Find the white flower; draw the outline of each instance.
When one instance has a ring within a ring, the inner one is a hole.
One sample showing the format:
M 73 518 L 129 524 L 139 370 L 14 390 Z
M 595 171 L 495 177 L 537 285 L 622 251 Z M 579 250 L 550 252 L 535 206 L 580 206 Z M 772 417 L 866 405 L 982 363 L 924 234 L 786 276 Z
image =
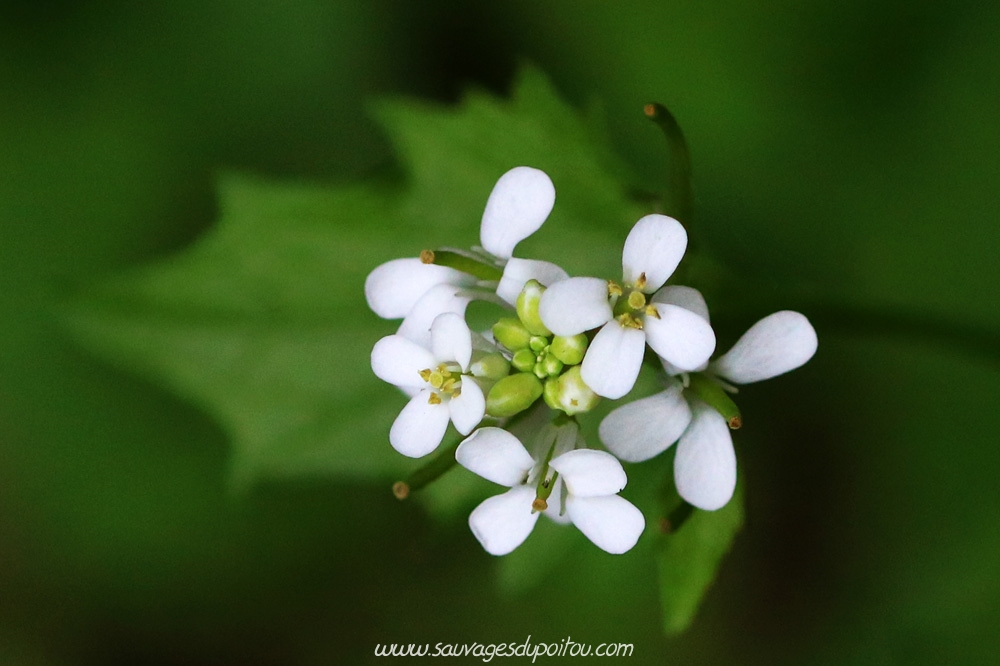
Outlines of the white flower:
M 424 347 L 399 334 L 385 337 L 377 342 L 371 353 L 372 369 L 379 378 L 400 388 L 412 397 L 391 426 L 389 441 L 398 452 L 411 457 L 421 457 L 435 450 L 442 440 L 450 420 L 461 434 L 468 435 L 482 419 L 485 413 L 485 399 L 481 388 L 468 373 L 472 355 L 473 341 L 471 332 L 460 315 L 453 313 L 437 315 L 430 326 L 430 345 Z
M 530 279 L 535 279 L 544 285 L 569 277 L 564 270 L 550 262 L 513 258 L 512 253 L 515 246 L 540 228 L 551 211 L 555 200 L 554 186 L 548 176 L 540 170 L 523 166 L 512 169 L 501 176 L 491 192 L 482 218 L 480 240 L 483 250 L 490 255 L 486 260 L 504 269 L 496 289 L 497 295 L 512 306 L 524 285 Z M 483 285 L 473 276 L 453 268 L 434 264 L 426 264 L 416 257 L 388 261 L 374 269 L 365 281 L 365 295 L 369 306 L 378 316 L 388 319 L 406 318 L 397 333 L 424 346 L 428 346 L 430 324 L 440 313 L 453 312 L 463 314 L 468 303 L 477 296 L 476 287 Z M 483 261 L 483 257 L 474 257 L 472 261 Z
M 578 430 L 575 425 L 559 427 L 555 443 L 543 438 L 538 452 L 533 457 L 515 436 L 504 430 L 491 427 L 481 428 L 460 444 L 456 452 L 457 461 L 471 471 L 491 481 L 510 488 L 506 493 L 486 499 L 469 515 L 470 528 L 486 551 L 494 555 L 504 555 L 518 547 L 532 531 L 541 510 L 554 520 L 564 522 L 566 517 L 598 547 L 612 554 L 624 553 L 635 545 L 645 526 L 643 515 L 635 506 L 617 494 L 627 483 L 626 475 L 619 462 L 605 452 L 588 449 L 573 449 L 578 439 Z M 543 476 L 551 480 L 552 488 L 548 503 L 538 501 L 537 494 Z M 554 445 L 553 456 L 546 469 L 544 462 Z M 559 473 L 552 482 L 553 472 Z
M 600 438 L 611 452 L 624 461 L 637 462 L 652 458 L 678 442 L 674 465 L 675 482 L 680 496 L 692 505 L 705 510 L 715 510 L 725 506 L 732 497 L 736 484 L 736 458 L 728 423 L 720 413 L 686 391 L 681 381 L 671 378 L 665 391 L 615 409 L 602 422 L 599 429 Z M 801 366 L 811 358 L 817 349 L 816 333 L 806 317 L 797 312 L 781 311 L 768 316 L 754 324 L 729 351 L 708 365 L 703 372 L 727 390 L 735 390 L 726 383 L 745 384 L 777 376 Z M 707 320 L 708 312 L 703 299 L 695 289 L 674 286 L 662 297 L 695 312 Z M 671 375 L 677 373 L 664 363 Z
M 551 285 L 542 296 L 539 311 L 543 322 L 554 334 L 566 336 L 601 327 L 589 347 L 581 368 L 583 380 L 598 395 L 614 399 L 622 397 L 631 390 L 639 373 L 646 343 L 659 355 L 681 369 L 692 370 L 708 360 L 715 348 L 715 337 L 710 325 L 702 318 L 683 307 L 664 301 L 657 292 L 677 267 L 686 249 L 687 237 L 683 227 L 676 219 L 654 213 L 641 218 L 630 231 L 623 249 L 623 285 L 589 277 L 571 278 Z

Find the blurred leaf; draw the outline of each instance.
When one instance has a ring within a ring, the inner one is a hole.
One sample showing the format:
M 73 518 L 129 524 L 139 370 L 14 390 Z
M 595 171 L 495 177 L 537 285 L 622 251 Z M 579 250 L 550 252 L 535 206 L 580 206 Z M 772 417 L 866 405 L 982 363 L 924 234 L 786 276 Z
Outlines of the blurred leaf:
M 675 533 L 663 536 L 657 557 L 664 630 L 670 635 L 684 631 L 692 621 L 701 601 L 714 579 L 721 560 L 729 550 L 737 533 L 744 523 L 743 491 L 739 486 L 732 500 L 723 508 L 713 512 L 696 510 Z
M 182 255 L 95 287 L 70 309 L 70 325 L 85 345 L 122 365 L 154 378 L 215 416 L 233 439 L 232 482 L 240 488 L 262 476 L 333 475 L 369 478 L 398 478 L 415 464 L 394 453 L 387 443 L 388 428 L 405 401 L 394 389 L 373 377 L 369 365 L 370 348 L 379 337 L 391 333 L 395 325 L 378 320 L 365 306 L 362 283 L 370 270 L 384 261 L 442 245 L 470 246 L 478 242 L 478 222 L 495 180 L 511 167 L 527 163 L 550 173 L 562 202 L 533 242 L 546 244 L 546 258 L 562 261 L 591 253 L 590 268 L 616 272 L 625 231 L 644 211 L 631 200 L 606 146 L 595 141 L 593 125 L 559 100 L 541 73 L 525 71 L 510 101 L 472 93 L 458 109 L 432 107 L 411 100 L 378 104 L 377 112 L 403 163 L 404 187 L 395 188 L 377 184 L 332 188 L 227 177 L 220 185 L 221 217 L 217 228 Z M 559 243 L 544 242 L 554 229 Z M 595 244 L 608 250 L 592 254 Z

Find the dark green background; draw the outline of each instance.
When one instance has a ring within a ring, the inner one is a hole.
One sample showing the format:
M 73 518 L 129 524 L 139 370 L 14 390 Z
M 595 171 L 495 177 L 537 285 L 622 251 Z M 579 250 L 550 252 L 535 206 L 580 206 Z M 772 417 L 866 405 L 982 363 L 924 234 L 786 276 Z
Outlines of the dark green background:
M 996 434 L 1000 181 L 1000 8 L 988 2 L 662 3 L 545 2 L 452 3 L 184 0 L 171 3 L 5 3 L 0 6 L 0 660 L 6 664 L 318 664 L 369 662 L 376 642 L 563 640 L 635 642 L 634 663 L 993 664 L 1000 644 L 1000 455 Z M 364 175 L 390 160 L 388 146 L 366 114 L 366 104 L 381 93 L 407 93 L 451 102 L 470 84 L 502 93 L 522 61 L 536 62 L 573 103 L 602 105 L 618 152 L 652 186 L 663 169 L 663 144 L 638 113 L 647 100 L 667 102 L 684 127 L 694 155 L 698 212 L 693 238 L 747 283 L 746 308 L 757 316 L 792 304 L 790 285 L 841 305 L 815 312 L 821 350 L 806 369 L 740 395 L 748 427 L 738 436 L 747 483 L 749 520 L 693 628 L 679 639 L 662 638 L 652 571 L 628 587 L 576 574 L 527 594 L 500 593 L 494 565 L 460 522 L 442 522 L 374 487 L 339 479 L 264 483 L 242 499 L 227 494 L 225 437 L 204 415 L 141 378 L 114 370 L 69 342 L 56 309 L 94 280 L 178 251 L 213 224 L 215 175 L 224 170 L 332 183 Z M 910 324 L 887 331 L 843 304 L 875 314 L 900 312 L 973 331 L 947 344 Z

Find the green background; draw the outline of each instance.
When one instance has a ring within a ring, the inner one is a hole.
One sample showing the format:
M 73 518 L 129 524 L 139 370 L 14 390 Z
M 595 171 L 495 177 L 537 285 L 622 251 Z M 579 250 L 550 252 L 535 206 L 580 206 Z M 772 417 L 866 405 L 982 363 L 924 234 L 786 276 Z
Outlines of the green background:
M 315 664 L 372 662 L 375 643 L 562 641 L 635 643 L 634 663 L 886 664 L 995 662 L 1000 621 L 1000 452 L 993 427 L 996 413 L 1000 189 L 1000 9 L 990 3 L 605 3 L 185 2 L 155 6 L 132 3 L 4 3 L 0 12 L 0 662 L 14 664 Z M 205 414 L 144 378 L 108 365 L 70 341 L 58 309 L 94 281 L 178 252 L 210 228 L 217 215 L 216 178 L 223 171 L 336 184 L 361 177 L 392 161 L 389 145 L 369 116 L 372 99 L 402 93 L 451 102 L 469 85 L 503 93 L 525 61 L 537 64 L 572 103 L 603 108 L 617 154 L 653 188 L 663 170 L 663 143 L 639 112 L 649 99 L 667 103 L 684 126 L 694 158 L 698 218 L 692 237 L 747 285 L 731 304 L 747 303 L 740 327 L 773 310 L 800 306 L 817 322 L 821 350 L 803 370 L 740 394 L 747 427 L 736 436 L 746 481 L 748 521 L 693 627 L 681 638 L 662 637 L 652 562 L 631 558 L 618 576 L 616 561 L 586 549 L 527 593 L 497 583 L 499 569 L 471 537 L 463 520 L 437 520 L 417 503 L 397 503 L 384 486 L 335 477 L 263 482 L 241 497 L 227 490 L 227 439 Z

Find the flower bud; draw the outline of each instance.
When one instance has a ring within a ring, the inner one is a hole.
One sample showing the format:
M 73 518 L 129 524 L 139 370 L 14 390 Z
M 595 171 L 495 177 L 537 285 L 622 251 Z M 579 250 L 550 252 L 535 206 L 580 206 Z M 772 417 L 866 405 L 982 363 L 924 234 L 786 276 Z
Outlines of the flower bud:
M 515 351 L 528 348 L 532 335 L 517 318 L 501 318 L 492 328 L 492 332 L 495 340 L 511 351 Z
M 473 361 L 470 367 L 470 371 L 473 376 L 490 380 L 499 380 L 508 375 L 510 370 L 510 364 L 504 356 L 498 352 L 491 352 Z
M 529 343 L 529 349 L 536 352 L 542 352 L 549 344 L 548 340 L 546 337 L 535 335 L 530 338 Z
M 541 381 L 532 374 L 524 373 L 519 373 L 503 378 L 494 385 L 488 394 L 486 411 L 487 415 L 497 417 L 505 417 L 514 415 L 528 408 L 542 395 L 543 389 Z
M 518 297 L 516 303 L 516 311 L 521 321 L 530 333 L 540 336 L 552 336 L 551 332 L 542 321 L 539 314 L 539 304 L 541 296 L 545 289 L 537 280 L 528 280 Z
M 549 352 L 566 365 L 576 365 L 581 363 L 584 357 L 588 345 L 587 336 L 582 333 L 574 336 L 555 336 L 550 346 Z
M 580 366 L 573 366 L 565 373 L 558 377 L 548 379 L 545 384 L 543 393 L 546 404 L 553 409 L 560 410 L 570 416 L 591 410 L 601 398 L 583 382 L 580 372 Z
M 536 354 L 528 349 L 521 349 L 515 353 L 512 360 L 512 364 L 515 369 L 521 372 L 530 372 L 532 371 L 537 360 Z
M 556 377 L 563 371 L 564 363 L 556 357 L 550 353 L 546 353 L 539 364 L 542 368 L 546 376 L 551 377 Z

